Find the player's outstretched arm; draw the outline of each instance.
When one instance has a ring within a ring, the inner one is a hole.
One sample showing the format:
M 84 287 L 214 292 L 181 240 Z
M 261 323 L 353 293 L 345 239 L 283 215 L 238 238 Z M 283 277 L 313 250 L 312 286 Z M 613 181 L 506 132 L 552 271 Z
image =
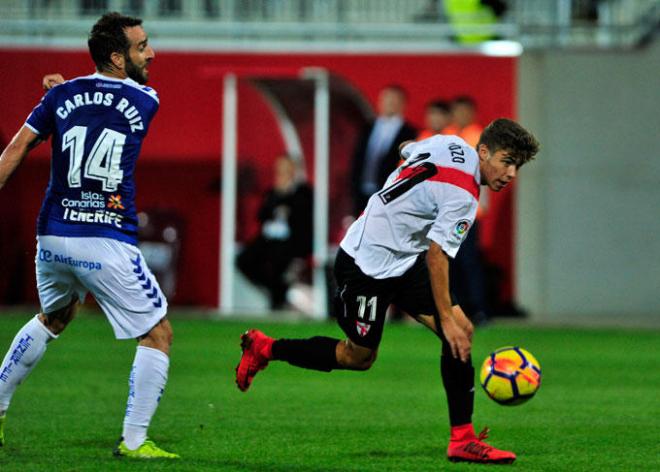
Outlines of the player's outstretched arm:
M 55 86 L 64 83 L 65 80 L 62 75 L 58 73 L 48 74 L 43 77 L 42 81 L 42 85 L 43 89 L 47 91 L 51 89 Z
M 427 262 L 435 304 L 440 315 L 440 324 L 445 338 L 450 345 L 452 353 L 455 358 L 460 358 L 463 362 L 467 362 L 470 356 L 471 342 L 466 332 L 458 323 L 452 311 L 451 300 L 449 293 L 449 263 L 448 256 L 437 243 L 432 241 L 427 256 Z
M 24 125 L 5 149 L 0 156 L 0 189 L 2 189 L 12 174 L 32 148 L 33 148 L 41 142 L 38 135 Z

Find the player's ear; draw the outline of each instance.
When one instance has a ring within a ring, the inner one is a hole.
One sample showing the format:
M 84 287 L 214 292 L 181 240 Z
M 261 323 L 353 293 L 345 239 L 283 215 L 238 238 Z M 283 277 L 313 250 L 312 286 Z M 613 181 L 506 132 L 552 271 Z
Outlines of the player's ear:
M 478 145 L 477 150 L 479 157 L 480 161 L 487 161 L 490 155 L 490 152 L 486 144 L 482 143 Z
M 405 160 L 409 158 L 412 152 L 412 148 L 414 147 L 410 145 L 416 142 L 412 140 L 408 140 L 403 142 L 399 145 L 399 152 L 401 157 Z
M 113 52 L 110 57 L 112 64 L 118 69 L 123 70 L 125 66 L 125 55 L 119 52 Z

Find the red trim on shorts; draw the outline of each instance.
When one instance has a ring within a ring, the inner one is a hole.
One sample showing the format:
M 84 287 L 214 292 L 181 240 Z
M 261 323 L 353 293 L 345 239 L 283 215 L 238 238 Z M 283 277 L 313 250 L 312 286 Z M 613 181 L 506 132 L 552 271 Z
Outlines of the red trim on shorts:
M 450 184 L 456 186 L 465 190 L 473 196 L 477 200 L 479 199 L 480 191 L 480 186 L 475 180 L 474 175 L 462 171 L 455 168 L 449 167 L 436 166 L 438 171 L 439 172 L 427 180 L 430 181 Z

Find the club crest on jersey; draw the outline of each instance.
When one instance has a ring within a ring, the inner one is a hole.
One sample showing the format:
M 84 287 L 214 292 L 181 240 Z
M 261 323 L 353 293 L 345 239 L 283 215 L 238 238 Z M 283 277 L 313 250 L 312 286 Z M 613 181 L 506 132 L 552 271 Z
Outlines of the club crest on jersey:
M 469 229 L 470 227 L 470 222 L 467 220 L 460 220 L 456 225 L 454 229 L 454 232 L 459 238 L 463 238 Z
M 368 324 L 360 321 L 356 321 L 356 325 L 357 333 L 362 337 L 366 336 L 368 333 L 371 327 L 372 326 Z
M 119 195 L 111 195 L 109 198 L 107 206 L 109 208 L 115 209 L 124 210 L 125 208 L 122 203 L 122 199 L 121 195 L 117 194 Z

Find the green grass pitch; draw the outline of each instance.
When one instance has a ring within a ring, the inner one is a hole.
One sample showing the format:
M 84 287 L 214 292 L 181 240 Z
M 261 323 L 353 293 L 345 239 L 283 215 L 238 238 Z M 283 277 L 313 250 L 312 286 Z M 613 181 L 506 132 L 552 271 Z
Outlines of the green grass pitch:
M 258 321 L 214 321 L 185 319 L 175 313 L 171 316 L 175 333 L 169 382 L 149 434 L 161 446 L 183 455 L 181 461 L 146 463 L 113 458 L 110 452 L 120 432 L 127 391 L 127 378 L 136 343 L 115 341 L 108 323 L 96 313 L 80 316 L 57 341 L 51 343 L 44 358 L 15 396 L 6 421 L 6 446 L 0 449 L 0 471 L 206 471 L 405 471 L 476 470 L 485 466 L 449 463 L 444 456 L 448 437 L 446 405 L 439 372 L 439 342 L 421 326 L 387 325 L 376 365 L 369 372 L 312 372 L 275 362 L 258 375 L 250 391 L 242 394 L 234 385 L 234 368 L 239 358 L 239 334 L 254 325 L 277 337 L 306 337 L 318 334 L 338 337 L 341 331 L 333 324 L 293 324 Z M 519 458 L 512 468 L 522 471 L 660 471 L 660 414 L 659 335 L 658 331 L 578 329 L 497 325 L 477 330 L 473 350 L 476 365 L 494 348 L 516 343 L 534 353 L 543 367 L 543 385 L 535 398 L 520 407 L 504 407 L 490 401 L 477 385 L 474 426 L 491 426 L 491 444 L 517 452 Z M 4 353 L 18 328 L 28 320 L 29 313 L 0 313 L 0 351 Z

